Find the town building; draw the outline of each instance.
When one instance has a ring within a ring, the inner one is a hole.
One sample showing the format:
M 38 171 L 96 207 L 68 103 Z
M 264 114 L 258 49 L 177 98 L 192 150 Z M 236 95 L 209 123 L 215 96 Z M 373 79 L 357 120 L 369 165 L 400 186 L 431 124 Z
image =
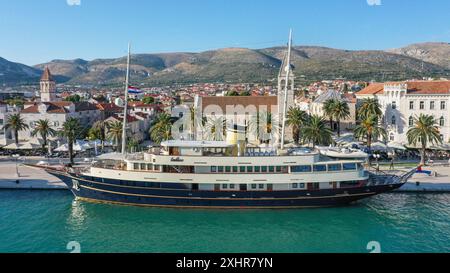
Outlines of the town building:
M 343 94 L 338 91 L 334 90 L 329 90 L 322 93 L 309 105 L 308 113 L 320 116 L 327 117 L 324 110 L 324 103 L 329 100 L 334 100 L 343 101 L 347 103 L 349 107 L 350 116 L 347 118 L 340 121 L 341 126 L 341 130 L 354 130 L 356 123 L 356 99 L 353 94 Z M 337 130 L 337 126 L 336 120 L 334 120 L 333 129 Z
M 55 82 L 51 73 L 48 67 L 45 67 L 45 68 L 40 81 L 40 98 L 41 102 L 52 102 L 57 101 L 56 92 L 56 82 Z
M 446 143 L 450 142 L 450 81 L 407 81 L 403 82 L 372 83 L 368 86 L 356 94 L 359 104 L 365 98 L 377 98 L 382 108 L 383 115 L 382 122 L 387 132 L 388 137 L 388 141 L 408 144 L 407 137 L 408 130 L 414 126 L 414 118 L 422 114 L 433 115 L 440 130 L 440 135 L 443 142 Z

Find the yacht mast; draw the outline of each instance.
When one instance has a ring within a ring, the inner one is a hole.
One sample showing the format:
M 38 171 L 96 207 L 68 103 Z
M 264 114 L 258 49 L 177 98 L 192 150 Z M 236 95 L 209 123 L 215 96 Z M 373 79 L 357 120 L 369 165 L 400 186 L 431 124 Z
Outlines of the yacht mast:
M 286 72 L 286 76 L 284 94 L 284 99 L 283 103 L 284 103 L 282 119 L 282 125 L 281 146 L 281 150 L 285 149 L 284 148 L 285 141 L 286 121 L 288 101 L 288 92 L 290 75 L 291 65 L 291 56 L 292 36 L 292 29 L 290 29 L 289 38 L 286 67 L 284 68 Z
M 126 153 L 126 135 L 127 137 L 126 131 L 127 125 L 128 105 L 128 99 L 129 81 L 130 65 L 131 49 L 131 45 L 129 42 L 128 47 L 127 65 L 126 74 L 125 94 L 124 103 L 124 116 L 123 120 L 122 137 L 122 154 L 125 155 Z

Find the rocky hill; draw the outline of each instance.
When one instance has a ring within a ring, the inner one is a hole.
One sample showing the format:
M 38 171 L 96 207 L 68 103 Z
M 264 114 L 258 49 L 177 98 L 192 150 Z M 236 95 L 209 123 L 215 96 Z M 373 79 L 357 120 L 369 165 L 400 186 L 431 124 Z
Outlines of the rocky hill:
M 450 46 L 446 43 L 428 43 L 412 45 L 404 48 L 385 51 L 353 51 L 311 46 L 296 46 L 293 50 L 293 61 L 296 76 L 308 80 L 332 79 L 341 77 L 358 80 L 372 80 L 383 81 L 427 77 L 448 77 L 450 72 Z M 157 85 L 179 83 L 212 82 L 261 82 L 275 80 L 286 48 L 282 47 L 274 47 L 262 49 L 228 48 L 195 53 L 180 53 L 140 54 L 132 55 L 131 78 L 133 83 L 146 83 L 150 85 Z M 33 68 L 18 64 L 2 65 L 6 60 L 0 58 L 0 79 L 0 83 L 10 83 L 35 80 L 40 71 L 47 65 L 60 82 L 66 82 L 76 84 L 117 84 L 123 82 L 126 68 L 126 57 L 113 59 L 100 59 L 89 61 L 80 59 L 72 60 L 55 60 L 48 63 L 37 65 Z

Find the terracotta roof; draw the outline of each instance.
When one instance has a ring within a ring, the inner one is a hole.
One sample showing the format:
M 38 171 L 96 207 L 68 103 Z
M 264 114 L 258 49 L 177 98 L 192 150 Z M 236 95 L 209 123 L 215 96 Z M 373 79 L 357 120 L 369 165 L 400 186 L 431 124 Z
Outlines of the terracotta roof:
M 41 77 L 41 81 L 53 81 L 53 78 L 48 67 L 46 66 L 43 73 Z
M 417 81 L 413 82 L 407 82 L 408 95 L 409 94 L 450 94 L 450 81 Z
M 232 106 L 241 105 L 245 107 L 253 105 L 258 108 L 261 106 L 266 106 L 268 111 L 273 106 L 277 106 L 278 99 L 277 96 L 227 96 L 223 97 L 217 96 L 210 96 L 206 97 L 202 97 L 202 110 L 211 105 L 216 105 L 220 107 L 225 114 L 227 106 Z
M 371 84 L 362 90 L 357 93 L 356 95 L 370 95 L 383 94 L 384 88 L 384 83 L 371 83 Z
M 128 123 L 135 122 L 139 121 L 136 117 L 129 115 L 127 115 L 127 121 Z M 116 114 L 114 115 L 107 119 L 107 120 L 112 119 L 114 119 L 121 122 L 123 121 L 123 116 L 120 116 Z
M 370 84 L 369 86 L 357 93 L 357 95 L 367 95 L 384 94 L 384 85 L 407 84 L 407 93 L 410 94 L 450 94 L 450 81 L 409 81 L 405 82 L 398 82 L 376 83 Z
M 95 104 L 95 105 L 98 110 L 105 111 L 123 111 L 123 108 L 116 105 L 117 104 L 111 103 L 97 103 L 99 104 Z
M 44 104 L 47 106 L 47 113 L 68 113 L 69 111 L 67 108 L 74 104 L 75 108 L 75 112 L 79 112 L 93 110 L 97 110 L 96 106 L 90 103 L 86 102 L 79 102 L 75 103 L 63 101 L 58 101 L 60 102 L 48 102 L 34 103 L 33 105 L 26 108 L 21 111 L 21 113 L 40 113 L 39 110 L 39 105 Z

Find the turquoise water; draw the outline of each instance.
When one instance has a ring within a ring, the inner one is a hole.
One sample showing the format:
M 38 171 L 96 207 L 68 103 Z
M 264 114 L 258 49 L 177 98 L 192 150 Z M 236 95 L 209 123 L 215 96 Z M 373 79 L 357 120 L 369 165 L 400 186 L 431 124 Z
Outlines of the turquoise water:
M 75 241 L 80 242 L 81 252 L 262 252 L 368 252 L 366 248 L 369 241 L 379 241 L 382 252 L 450 252 L 450 194 L 388 194 L 375 197 L 350 207 L 325 209 L 249 211 L 184 210 L 130 207 L 74 202 L 71 194 L 64 191 L 0 191 L 0 252 L 69 252 L 66 248 L 68 242 Z

